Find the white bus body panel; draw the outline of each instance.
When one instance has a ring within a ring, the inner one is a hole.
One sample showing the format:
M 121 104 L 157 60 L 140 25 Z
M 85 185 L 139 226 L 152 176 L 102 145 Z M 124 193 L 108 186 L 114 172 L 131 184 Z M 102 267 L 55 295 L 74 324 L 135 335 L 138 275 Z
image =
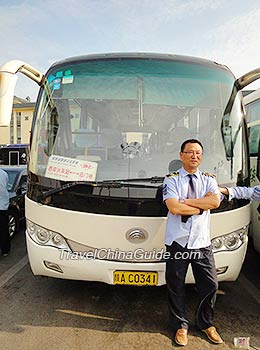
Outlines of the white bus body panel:
M 132 251 L 141 248 L 145 251 L 161 250 L 164 245 L 164 236 L 166 217 L 138 217 L 103 215 L 65 210 L 39 204 L 26 198 L 26 217 L 36 224 L 48 229 L 62 234 L 65 238 L 83 245 L 99 248 L 119 249 L 123 251 Z M 62 255 L 61 251 L 56 248 L 48 246 L 42 246 L 35 243 L 26 232 L 28 255 L 32 271 L 36 275 L 44 275 L 58 278 L 105 282 L 113 285 L 113 272 L 117 270 L 132 271 L 158 271 L 158 285 L 165 285 L 165 263 L 149 262 L 123 262 L 93 259 L 70 259 L 68 255 Z M 215 214 L 211 216 L 211 238 L 230 233 L 249 224 L 250 218 L 250 205 L 238 209 Z M 228 267 L 226 272 L 219 275 L 219 281 L 236 280 L 246 253 L 247 241 L 238 250 L 219 252 L 215 254 L 216 268 Z M 127 230 L 138 227 L 145 229 L 149 235 L 148 239 L 144 242 L 139 244 L 129 242 L 125 237 Z M 48 269 L 44 264 L 45 260 L 59 265 L 63 273 L 58 272 Z M 189 269 L 186 280 L 187 284 L 195 282 Z
M 258 209 L 259 203 L 260 202 L 256 201 L 251 203 L 251 223 L 250 232 L 253 239 L 253 242 L 255 250 L 260 253 L 260 214 L 257 209 Z M 250 160 L 250 164 L 251 170 L 254 174 L 256 172 L 257 164 L 257 158 L 255 157 L 251 157 Z M 255 181 L 251 182 L 251 186 L 254 186 L 259 185 L 259 181 L 255 177 Z

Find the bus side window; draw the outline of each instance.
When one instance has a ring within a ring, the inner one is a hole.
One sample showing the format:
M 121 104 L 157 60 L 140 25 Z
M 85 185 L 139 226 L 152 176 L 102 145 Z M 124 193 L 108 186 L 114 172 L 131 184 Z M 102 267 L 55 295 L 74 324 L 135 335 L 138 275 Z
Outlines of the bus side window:
M 58 116 L 57 109 L 55 106 L 50 112 L 50 115 L 48 119 L 47 136 L 47 144 L 44 148 L 44 151 L 49 157 L 52 153 L 53 149 L 57 134 L 59 126 L 58 120 Z
M 255 125 L 257 126 L 251 126 L 249 129 L 249 145 L 250 155 L 257 155 L 258 151 L 258 147 L 260 138 L 260 125 Z

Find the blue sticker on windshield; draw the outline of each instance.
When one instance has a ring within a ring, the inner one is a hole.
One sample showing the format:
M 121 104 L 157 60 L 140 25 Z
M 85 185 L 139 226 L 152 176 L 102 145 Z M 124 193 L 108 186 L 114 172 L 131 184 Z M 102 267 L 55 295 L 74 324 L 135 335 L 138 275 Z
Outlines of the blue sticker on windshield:
M 59 90 L 61 85 L 59 84 L 54 84 L 52 90 Z
M 63 75 L 63 73 L 64 72 L 60 71 L 56 73 L 56 77 L 59 78 L 60 76 L 60 79 Z
M 61 87 L 61 79 L 59 78 L 55 78 L 52 83 L 53 83 L 52 90 L 59 90 Z
M 47 78 L 48 82 L 52 83 L 50 82 L 54 82 L 53 81 L 56 77 L 53 75 L 48 76 L 48 80 Z

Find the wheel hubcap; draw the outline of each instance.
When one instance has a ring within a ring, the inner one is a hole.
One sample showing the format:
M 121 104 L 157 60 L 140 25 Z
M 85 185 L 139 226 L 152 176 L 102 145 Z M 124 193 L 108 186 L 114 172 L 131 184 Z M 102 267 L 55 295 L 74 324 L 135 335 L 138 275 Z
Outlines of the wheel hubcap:
M 13 216 L 9 216 L 9 234 L 11 238 L 13 235 L 14 235 L 16 227 L 15 218 Z

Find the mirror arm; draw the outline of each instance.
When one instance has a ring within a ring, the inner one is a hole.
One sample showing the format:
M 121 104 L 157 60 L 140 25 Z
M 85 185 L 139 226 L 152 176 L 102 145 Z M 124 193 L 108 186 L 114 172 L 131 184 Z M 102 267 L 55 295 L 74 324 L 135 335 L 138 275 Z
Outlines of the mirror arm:
M 22 61 L 17 60 L 13 60 L 3 64 L 0 68 L 0 126 L 9 126 L 10 124 L 11 117 L 13 105 L 13 100 L 14 96 L 15 86 L 17 79 L 16 73 L 20 72 L 28 77 L 39 85 L 41 86 L 45 84 L 45 76 L 39 71 L 28 64 Z
M 253 70 L 245 74 L 239 78 L 237 79 L 235 83 L 238 89 L 238 90 L 242 90 L 242 89 L 256 80 L 260 78 L 260 67 L 258 68 Z
M 4 64 L 0 67 L 0 74 L 2 73 L 6 73 L 15 74 L 19 72 L 22 73 L 34 81 L 39 85 L 42 86 L 44 82 L 44 75 L 39 71 L 28 64 L 22 61 L 18 60 L 11 60 Z

